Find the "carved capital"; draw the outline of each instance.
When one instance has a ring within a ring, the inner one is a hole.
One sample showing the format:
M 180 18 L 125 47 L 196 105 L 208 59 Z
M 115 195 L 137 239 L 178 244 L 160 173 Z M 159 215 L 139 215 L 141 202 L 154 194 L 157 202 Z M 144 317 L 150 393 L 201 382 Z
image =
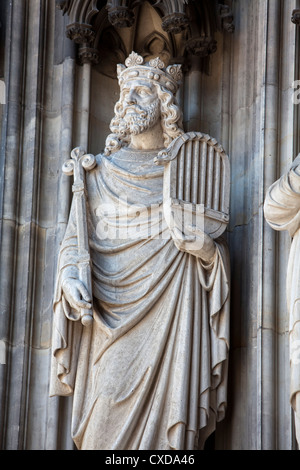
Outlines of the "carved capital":
M 82 44 L 91 43 L 95 38 L 95 33 L 93 30 L 91 25 L 87 24 L 74 23 L 67 26 L 66 35 L 69 39 L 73 40 L 75 43 Z
M 195 1 L 181 0 L 156 0 L 150 2 L 154 9 L 158 10 L 162 19 L 161 28 L 170 35 L 176 34 L 176 38 L 166 39 L 163 35 L 163 40 L 176 41 L 176 56 L 184 58 L 184 51 L 195 56 L 205 57 L 215 52 L 217 47 L 214 35 L 217 30 L 234 32 L 233 14 L 229 6 L 221 4 L 218 0 L 199 0 Z M 81 62 L 98 63 L 99 59 L 96 49 L 100 46 L 101 51 L 101 34 L 102 28 L 108 29 L 108 21 L 115 29 L 131 27 L 135 24 L 135 7 L 143 7 L 144 0 L 109 0 L 101 2 L 97 0 L 55 0 L 56 7 L 69 17 L 66 33 L 67 37 L 81 46 L 78 51 Z M 167 62 L 170 58 L 171 48 L 163 46 L 162 50 L 167 50 Z M 120 33 L 115 31 L 116 35 Z
M 295 24 L 298 25 L 300 24 L 300 9 L 294 9 L 292 13 L 291 21 Z
M 62 10 L 64 15 L 68 9 L 70 1 L 71 0 L 55 0 L 56 8 Z
M 78 53 L 78 57 L 80 61 L 82 64 L 87 63 L 98 64 L 99 62 L 99 53 L 97 49 L 89 47 L 80 47 Z
M 218 7 L 218 14 L 221 21 L 221 25 L 222 29 L 230 33 L 233 33 L 235 29 L 235 26 L 233 22 L 234 19 L 232 11 L 229 7 L 228 5 L 219 4 Z
M 108 10 L 108 18 L 111 24 L 115 27 L 123 28 L 132 26 L 134 23 L 135 19 L 133 11 L 128 7 L 124 6 L 116 6 L 118 7 L 110 8 Z
M 162 20 L 162 26 L 163 30 L 169 33 L 177 34 L 181 32 L 187 28 L 189 23 L 188 19 L 184 13 L 176 12 L 170 14 L 163 17 Z
M 205 36 L 201 36 L 201 37 L 192 38 L 186 42 L 186 52 L 193 55 L 202 57 L 202 58 L 214 53 L 217 49 L 217 44 L 216 40 L 215 40 L 210 37 Z

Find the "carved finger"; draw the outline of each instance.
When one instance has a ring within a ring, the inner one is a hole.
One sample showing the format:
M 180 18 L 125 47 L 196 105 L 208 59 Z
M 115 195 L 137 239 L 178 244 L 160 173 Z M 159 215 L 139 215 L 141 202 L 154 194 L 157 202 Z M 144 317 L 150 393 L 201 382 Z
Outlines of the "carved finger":
M 204 231 L 195 225 L 188 225 L 187 228 L 189 230 L 193 233 L 199 234 L 200 235 L 204 235 L 205 233 Z
M 91 303 L 87 302 L 83 300 L 80 300 L 79 303 L 80 307 L 83 308 L 87 309 L 91 309 L 92 306 Z
M 193 235 L 186 235 L 180 231 L 177 227 L 174 227 L 173 232 L 175 236 L 175 239 L 182 247 L 189 243 L 194 242 L 196 239 L 197 238 Z
M 176 240 L 183 244 L 195 241 L 196 237 L 192 235 L 186 235 L 181 232 L 177 227 L 174 227 L 172 231 L 173 231 Z
M 79 290 L 83 299 L 88 302 L 92 301 L 91 300 L 90 295 L 88 291 L 85 286 L 81 283 L 80 284 L 78 287 Z
M 81 293 L 77 286 L 68 287 L 69 287 L 65 290 L 65 296 L 71 307 L 77 310 L 81 308 L 90 308 L 91 304 L 87 302 L 83 299 L 81 297 Z
M 80 298 L 78 294 L 77 294 L 76 298 L 74 298 L 72 307 L 75 308 L 85 308 L 90 309 L 92 307 L 91 303 L 88 302 Z

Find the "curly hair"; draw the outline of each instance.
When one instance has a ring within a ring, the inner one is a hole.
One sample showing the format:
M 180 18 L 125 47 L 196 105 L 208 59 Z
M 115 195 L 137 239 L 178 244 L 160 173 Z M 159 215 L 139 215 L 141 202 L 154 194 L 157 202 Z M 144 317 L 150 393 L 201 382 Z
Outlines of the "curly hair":
M 175 139 L 175 138 L 184 133 L 182 122 L 182 113 L 179 107 L 175 96 L 169 90 L 157 83 L 155 84 L 160 105 L 161 124 L 162 128 L 165 148 Z M 121 90 L 119 101 L 116 104 L 114 109 L 115 115 L 111 121 L 110 125 L 110 129 L 112 133 L 108 135 L 105 145 L 104 153 L 108 156 L 122 148 L 128 146 L 130 142 L 130 132 L 123 126 L 124 106 L 124 91 Z

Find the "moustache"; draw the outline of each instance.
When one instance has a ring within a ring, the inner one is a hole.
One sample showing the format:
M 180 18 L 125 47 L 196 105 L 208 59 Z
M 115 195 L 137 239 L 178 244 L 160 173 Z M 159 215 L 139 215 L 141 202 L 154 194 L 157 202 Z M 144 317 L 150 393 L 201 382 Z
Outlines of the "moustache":
M 123 111 L 124 112 L 124 116 L 129 112 L 138 114 L 139 115 L 142 117 L 144 117 L 147 115 L 147 111 L 139 106 L 140 105 L 129 105 L 125 107 Z

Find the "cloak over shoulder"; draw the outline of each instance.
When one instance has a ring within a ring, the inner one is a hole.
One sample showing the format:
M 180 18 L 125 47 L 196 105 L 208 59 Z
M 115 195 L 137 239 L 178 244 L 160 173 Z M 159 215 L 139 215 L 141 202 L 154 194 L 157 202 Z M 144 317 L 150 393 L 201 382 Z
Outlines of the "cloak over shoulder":
M 61 287 L 63 275 L 77 277 L 76 224 L 73 206 L 65 238 L 60 252 L 54 306 L 53 351 L 51 386 L 51 395 L 74 395 L 72 425 L 72 435 L 78 449 L 154 449 L 161 450 L 202 448 L 207 437 L 215 428 L 216 422 L 223 419 L 226 406 L 229 333 L 229 265 L 227 248 L 223 242 L 218 242 L 215 257 L 209 266 L 188 253 L 180 252 L 175 246 L 163 216 L 162 201 L 163 168 L 153 165 L 153 153 L 122 149 L 110 159 L 98 156 L 98 166 L 87 175 L 90 247 L 92 260 L 94 322 L 92 328 L 82 327 L 64 298 Z

